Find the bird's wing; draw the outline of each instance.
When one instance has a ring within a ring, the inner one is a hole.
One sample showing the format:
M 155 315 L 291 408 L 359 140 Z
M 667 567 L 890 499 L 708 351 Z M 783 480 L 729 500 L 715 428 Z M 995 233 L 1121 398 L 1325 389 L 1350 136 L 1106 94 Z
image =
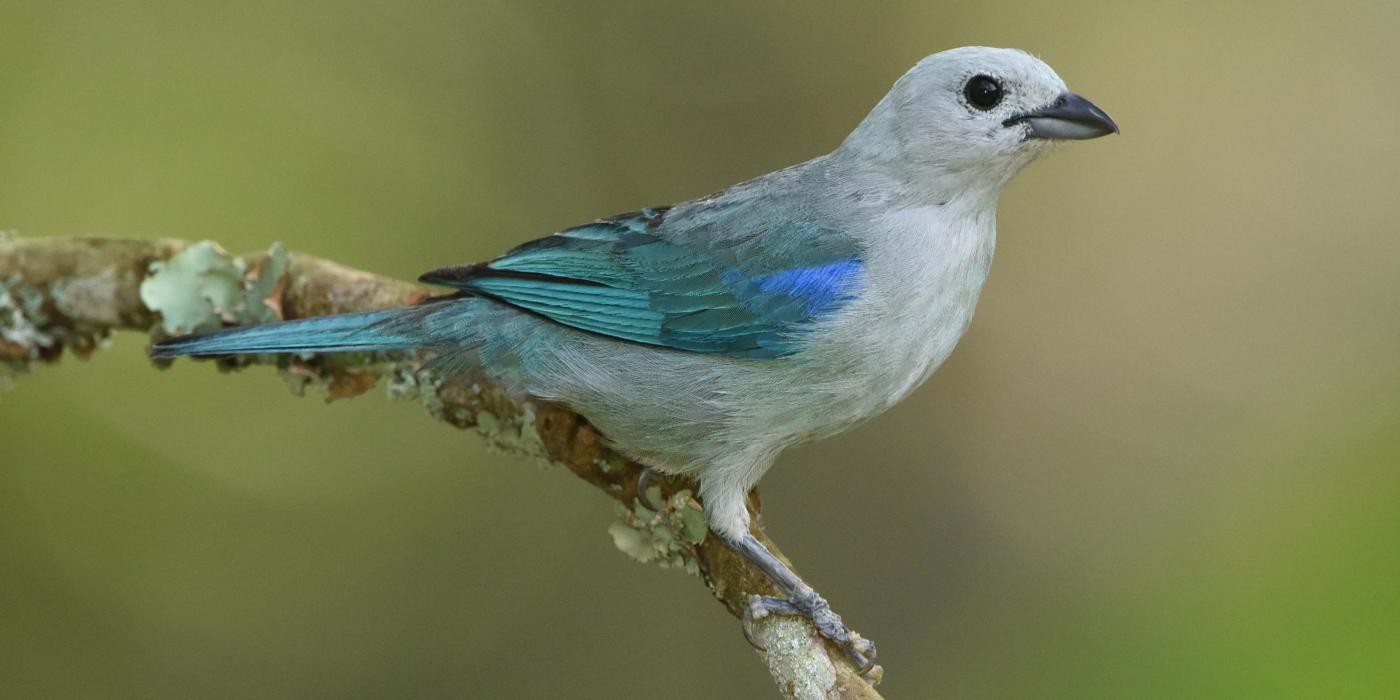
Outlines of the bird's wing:
M 768 224 L 751 231 L 734 230 L 744 216 L 708 217 L 701 223 L 667 224 L 667 209 L 650 209 L 597 221 L 524 244 L 490 263 L 436 270 L 419 279 L 489 297 L 571 327 L 627 341 L 692 352 L 765 359 L 784 357 L 801 349 L 804 327 L 839 308 L 855 296 L 863 270 L 858 248 L 851 237 L 808 223 Z

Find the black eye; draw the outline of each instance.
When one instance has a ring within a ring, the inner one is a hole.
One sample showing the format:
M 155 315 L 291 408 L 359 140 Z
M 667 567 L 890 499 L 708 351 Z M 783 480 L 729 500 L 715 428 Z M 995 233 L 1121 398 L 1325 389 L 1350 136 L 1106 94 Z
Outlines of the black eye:
M 1002 101 L 1003 93 L 1001 84 L 993 78 L 985 75 L 979 75 L 970 79 L 964 88 L 964 94 L 969 103 L 981 110 L 989 110 L 995 107 Z

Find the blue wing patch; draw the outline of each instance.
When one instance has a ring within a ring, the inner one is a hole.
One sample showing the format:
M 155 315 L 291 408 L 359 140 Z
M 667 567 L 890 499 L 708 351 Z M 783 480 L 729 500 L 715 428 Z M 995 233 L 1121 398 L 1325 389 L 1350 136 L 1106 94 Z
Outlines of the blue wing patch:
M 756 277 L 752 279 L 763 293 L 784 294 L 806 302 L 808 314 L 821 315 L 834 309 L 850 299 L 852 291 L 852 278 L 860 274 L 861 262 L 853 259 L 809 267 L 789 269 Z M 733 271 L 726 276 L 737 275 Z
M 805 326 L 839 309 L 857 293 L 864 267 L 849 239 L 812 227 L 765 231 L 760 237 L 733 237 L 733 245 L 683 243 L 660 236 L 667 209 L 650 209 L 588 224 L 524 244 L 489 264 L 438 270 L 420 279 L 489 297 L 571 327 L 627 341 L 686 351 L 765 359 L 782 357 L 800 350 Z M 796 255 L 773 255 L 774 245 L 760 244 L 767 238 Z

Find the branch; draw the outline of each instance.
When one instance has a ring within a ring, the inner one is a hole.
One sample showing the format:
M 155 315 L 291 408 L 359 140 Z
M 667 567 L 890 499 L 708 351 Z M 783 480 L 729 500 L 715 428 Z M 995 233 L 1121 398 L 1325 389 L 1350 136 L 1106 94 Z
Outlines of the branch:
M 276 244 L 267 252 L 232 257 L 214 243 L 89 237 L 25 239 L 0 232 L 0 385 L 38 364 L 57 361 L 65 346 L 80 357 L 92 353 L 115 329 L 145 332 L 157 337 L 236 324 L 308 317 L 413 304 L 429 296 L 425 287 L 347 268 L 314 256 L 286 253 Z M 618 519 L 608 528 L 618 547 L 636 559 L 696 573 L 730 614 L 739 617 L 750 594 L 778 595 L 770 580 L 708 532 L 692 483 L 676 477 L 652 479 L 648 496 L 662 511 L 651 511 L 637 503 L 637 481 L 643 467 L 612 451 L 586 420 L 562 406 L 512 396 L 484 376 L 434 377 L 418 356 L 358 353 L 299 357 L 271 356 L 217 360 L 224 367 L 237 368 L 252 364 L 275 364 L 297 394 L 314 385 L 330 400 L 358 395 L 387 378 L 391 397 L 418 399 L 435 417 L 459 428 L 476 428 L 495 448 L 561 465 L 617 502 Z M 837 649 L 830 647 L 803 619 L 770 617 L 754 623 L 755 638 L 768 650 L 760 653 L 785 698 L 880 698 L 877 692 Z M 754 533 L 775 555 L 784 556 L 755 520 Z M 750 510 L 757 516 L 759 501 L 756 490 L 750 497 Z

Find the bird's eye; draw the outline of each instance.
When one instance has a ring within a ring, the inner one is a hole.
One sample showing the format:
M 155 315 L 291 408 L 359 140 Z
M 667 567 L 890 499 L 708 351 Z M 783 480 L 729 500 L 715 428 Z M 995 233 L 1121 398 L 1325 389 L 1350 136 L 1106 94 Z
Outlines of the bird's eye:
M 969 80 L 964 89 L 964 94 L 969 103 L 981 110 L 989 110 L 997 106 L 1003 100 L 1003 90 L 1001 84 L 994 78 L 984 75 L 977 75 Z

